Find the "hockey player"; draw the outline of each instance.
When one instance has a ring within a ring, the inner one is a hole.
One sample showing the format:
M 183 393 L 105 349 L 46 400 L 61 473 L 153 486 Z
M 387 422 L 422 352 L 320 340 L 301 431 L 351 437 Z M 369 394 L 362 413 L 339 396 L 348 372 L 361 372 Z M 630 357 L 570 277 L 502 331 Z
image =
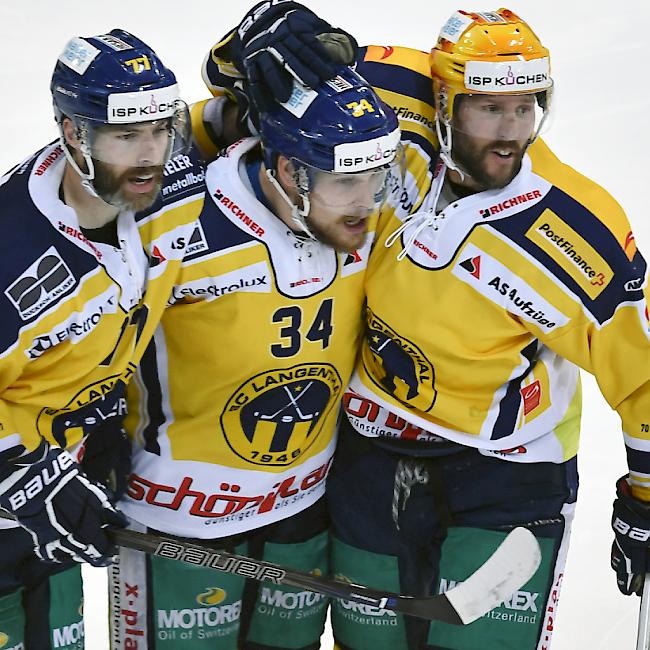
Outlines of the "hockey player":
M 79 563 L 106 565 L 115 551 L 103 530 L 108 526 L 125 526 L 125 517 L 111 505 L 109 489 L 90 479 L 116 479 L 128 458 L 118 428 L 105 426 L 112 420 L 120 421 L 125 409 L 125 388 L 164 308 L 185 251 L 174 243 L 189 236 L 202 206 L 202 175 L 185 151 L 189 139 L 188 116 L 174 76 L 146 44 L 123 30 L 114 30 L 107 34 L 70 40 L 59 57 L 52 76 L 51 91 L 60 138 L 15 166 L 0 182 L 0 213 L 4 226 L 1 246 L 0 282 L 0 506 L 14 516 L 20 525 L 4 524 L 0 533 L 0 627 L 3 646 L 31 650 L 83 647 L 82 596 Z M 82 455 L 88 475 L 79 468 Z
M 399 205 L 378 238 L 367 272 L 367 333 L 357 370 L 344 401 L 347 416 L 327 489 L 334 529 L 333 571 L 354 581 L 417 595 L 442 591 L 474 570 L 513 525 L 527 525 L 537 536 L 544 552 L 542 567 L 529 584 L 485 618 L 464 629 L 405 620 L 386 611 L 372 611 L 340 601 L 333 604 L 334 635 L 340 648 L 550 648 L 576 495 L 580 402 L 579 366 L 595 374 L 604 395 L 622 418 L 630 475 L 618 481 L 612 521 L 616 536 L 611 560 L 623 593 L 638 591 L 647 567 L 650 492 L 648 488 L 649 327 L 646 297 L 646 267 L 621 207 L 601 188 L 559 161 L 536 137 L 549 111 L 552 88 L 548 53 L 532 30 L 508 9 L 491 12 L 456 12 L 443 28 L 430 57 L 439 161 L 426 202 L 409 219 Z M 238 31 L 232 42 L 245 70 L 257 84 L 275 83 L 275 76 L 254 69 L 260 64 L 300 77 L 310 58 L 298 57 L 276 24 L 290 24 L 278 4 L 275 17 L 259 18 L 254 33 Z M 357 70 L 390 91 L 407 77 L 400 64 L 426 75 L 417 53 L 368 47 Z M 304 9 L 294 3 L 292 24 Z M 284 37 L 284 49 L 272 41 L 278 33 Z
M 173 288 L 170 304 L 129 390 L 127 429 L 134 437 L 133 472 L 122 508 L 134 521 L 156 531 L 209 541 L 212 546 L 306 570 L 328 573 L 328 527 L 323 499 L 325 480 L 333 452 L 341 397 L 351 374 L 362 333 L 363 279 L 375 227 L 375 215 L 393 184 L 400 184 L 400 135 L 395 115 L 350 68 L 344 68 L 314 91 L 296 84 L 286 103 L 268 107 L 260 116 L 260 137 L 240 140 L 207 168 L 206 181 L 209 198 L 190 242 L 180 282 Z M 111 570 L 113 647 L 128 647 L 129 640 L 150 648 L 316 648 L 324 627 L 327 600 L 319 594 L 254 582 L 121 549 L 119 562 Z

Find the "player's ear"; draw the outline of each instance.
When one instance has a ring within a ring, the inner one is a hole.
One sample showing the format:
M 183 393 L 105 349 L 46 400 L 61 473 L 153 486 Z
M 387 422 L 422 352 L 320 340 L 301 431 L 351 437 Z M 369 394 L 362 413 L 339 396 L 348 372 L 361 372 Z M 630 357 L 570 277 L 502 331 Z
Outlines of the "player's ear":
M 65 140 L 67 144 L 75 149 L 80 149 L 81 143 L 78 137 L 76 125 L 74 123 L 71 119 L 67 117 L 63 117 L 62 122 L 62 127 Z
M 287 158 L 285 156 L 279 155 L 276 164 L 276 173 L 279 181 L 284 188 L 294 185 L 294 179 L 295 169 L 293 163 Z

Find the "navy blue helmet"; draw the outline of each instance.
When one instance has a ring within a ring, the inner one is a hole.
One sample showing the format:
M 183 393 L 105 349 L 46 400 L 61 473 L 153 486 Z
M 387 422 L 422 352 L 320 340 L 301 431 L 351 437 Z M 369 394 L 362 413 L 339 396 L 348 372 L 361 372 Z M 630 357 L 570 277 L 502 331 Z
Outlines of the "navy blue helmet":
M 397 119 L 392 109 L 382 102 L 366 81 L 349 67 L 341 67 L 338 75 L 322 84 L 314 91 L 295 82 L 292 95 L 288 101 L 260 113 L 260 135 L 265 153 L 265 163 L 268 169 L 273 168 L 278 155 L 301 162 L 316 169 L 329 172 L 355 172 L 369 170 L 392 162 L 396 157 L 400 136 Z
M 51 89 L 57 120 L 63 115 L 72 119 L 76 116 L 102 123 L 119 123 L 155 120 L 173 115 L 179 95 L 175 76 L 172 71 L 165 67 L 153 50 L 138 38 L 121 29 L 115 29 L 107 34 L 89 37 L 75 37 L 70 40 L 59 57 L 52 76 Z

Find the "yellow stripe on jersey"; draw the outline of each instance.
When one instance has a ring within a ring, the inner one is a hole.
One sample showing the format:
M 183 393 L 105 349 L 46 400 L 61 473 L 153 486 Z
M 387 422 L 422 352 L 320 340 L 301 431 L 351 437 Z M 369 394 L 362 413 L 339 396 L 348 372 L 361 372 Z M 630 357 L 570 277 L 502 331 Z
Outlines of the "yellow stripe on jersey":
M 577 381 L 575 388 L 575 392 L 563 419 L 554 429 L 554 433 L 558 441 L 562 446 L 564 461 L 573 458 L 578 452 L 580 433 L 580 426 L 582 407 L 582 391 L 581 382 Z
M 207 99 L 194 103 L 190 108 L 190 114 L 193 138 L 201 153 L 206 160 L 214 159 L 219 154 L 219 149 L 209 133 L 203 120 L 203 111 L 206 105 L 209 100 Z

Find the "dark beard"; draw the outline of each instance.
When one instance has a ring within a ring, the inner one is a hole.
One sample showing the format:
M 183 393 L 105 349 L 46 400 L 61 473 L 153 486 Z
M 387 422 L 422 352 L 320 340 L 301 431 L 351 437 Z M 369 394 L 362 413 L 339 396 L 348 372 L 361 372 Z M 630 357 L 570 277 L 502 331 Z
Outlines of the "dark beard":
M 519 172 L 523 157 L 527 149 L 528 143 L 522 147 L 517 141 L 494 141 L 478 149 L 472 139 L 460 132 L 454 131 L 452 145 L 452 159 L 458 164 L 462 171 L 468 174 L 480 187 L 480 191 L 499 189 L 507 186 Z M 487 153 L 494 148 L 511 149 L 514 153 L 510 173 L 497 177 L 489 172 L 484 168 L 483 161 Z
M 95 172 L 92 184 L 99 197 L 107 203 L 123 210 L 131 210 L 138 212 L 151 207 L 159 195 L 162 184 L 163 174 L 163 166 L 133 167 L 129 168 L 118 176 L 114 171 L 112 165 L 93 158 L 93 163 Z M 126 194 L 123 188 L 130 176 L 154 174 L 154 188 L 149 192 L 140 194 L 132 193 Z

